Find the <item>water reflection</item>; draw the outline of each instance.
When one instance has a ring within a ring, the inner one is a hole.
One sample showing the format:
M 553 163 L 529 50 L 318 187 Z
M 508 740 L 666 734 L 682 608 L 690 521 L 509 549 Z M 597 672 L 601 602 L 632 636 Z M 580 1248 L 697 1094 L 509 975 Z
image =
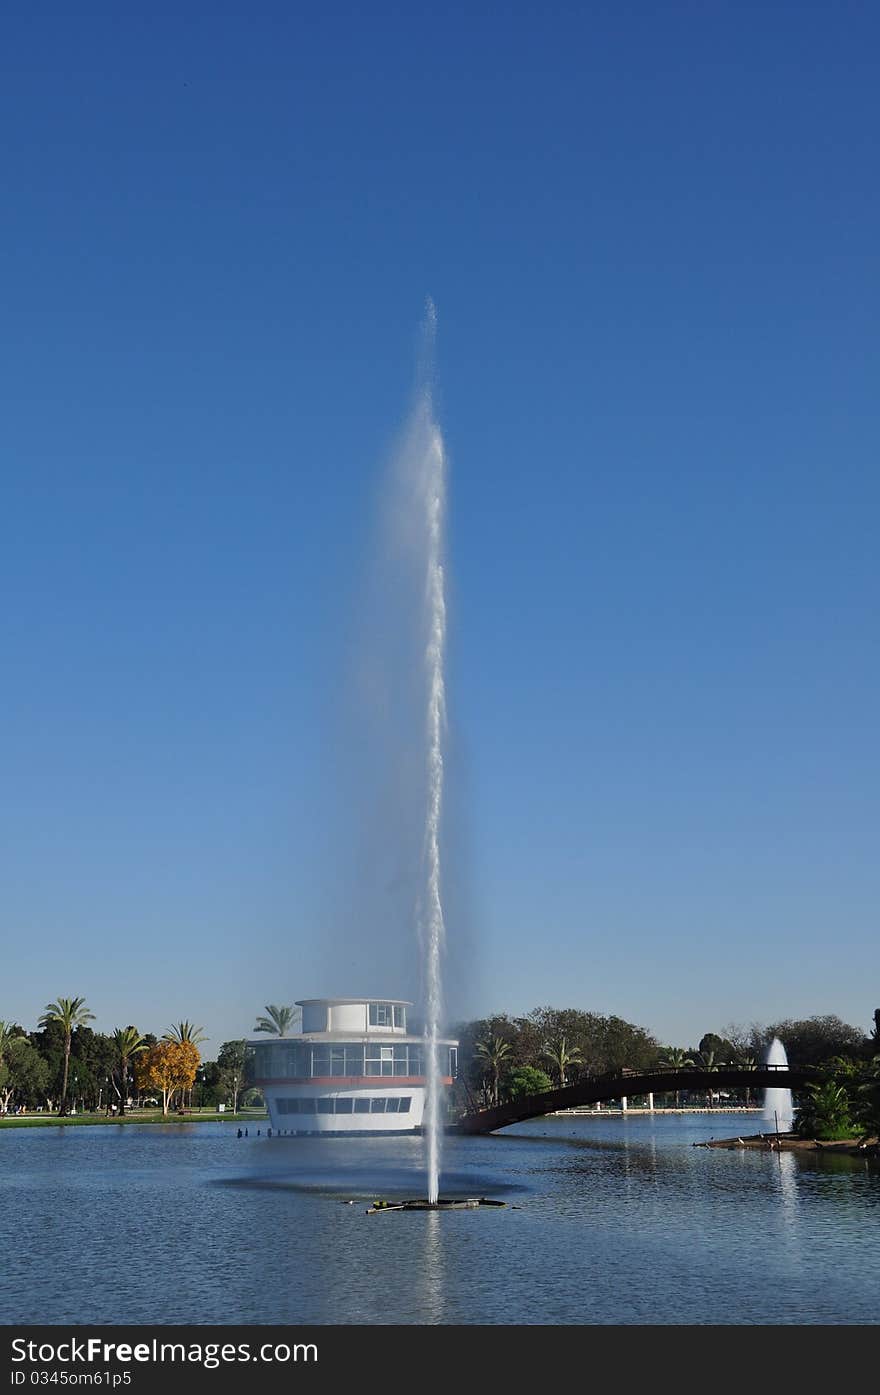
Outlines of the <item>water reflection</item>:
M 222 1124 L 160 1129 L 23 1130 L 0 1133 L 0 1322 L 524 1323 L 875 1322 L 880 1303 L 874 1239 L 880 1214 L 880 1167 L 840 1156 L 694 1148 L 693 1143 L 724 1132 L 723 1119 L 547 1120 L 497 1138 L 448 1140 L 443 1194 L 501 1196 L 516 1204 L 501 1210 L 364 1215 L 370 1200 L 422 1194 L 421 1141 L 397 1139 L 352 1149 L 352 1140 L 238 1140 Z M 734 1116 L 726 1130 L 734 1138 L 743 1126 Z M 89 1283 L 70 1282 L 87 1267 Z
M 413 1213 L 411 1219 L 420 1222 L 422 1227 L 422 1250 L 423 1260 L 421 1273 L 423 1277 L 422 1323 L 439 1324 L 446 1320 L 446 1304 L 445 1299 L 447 1287 L 442 1227 L 448 1217 L 436 1212 Z

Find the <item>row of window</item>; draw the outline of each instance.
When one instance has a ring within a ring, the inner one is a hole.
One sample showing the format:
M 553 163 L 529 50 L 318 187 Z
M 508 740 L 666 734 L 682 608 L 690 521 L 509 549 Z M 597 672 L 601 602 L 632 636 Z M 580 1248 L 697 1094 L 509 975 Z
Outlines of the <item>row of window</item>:
M 369 1008 L 369 1025 L 405 1029 L 406 1021 L 405 1008 L 401 1005 L 378 1003 L 370 1003 Z
M 393 1045 L 365 1044 L 306 1044 L 287 1041 L 254 1044 L 254 1078 L 261 1080 L 339 1076 L 392 1076 L 419 1077 L 425 1074 L 424 1052 L 421 1044 L 403 1043 Z M 457 1049 L 440 1047 L 443 1074 L 455 1076 L 457 1067 Z
M 348 1097 L 322 1097 L 320 1098 L 282 1098 L 277 1100 L 275 1106 L 278 1114 L 349 1114 L 410 1113 L 411 1097 Z

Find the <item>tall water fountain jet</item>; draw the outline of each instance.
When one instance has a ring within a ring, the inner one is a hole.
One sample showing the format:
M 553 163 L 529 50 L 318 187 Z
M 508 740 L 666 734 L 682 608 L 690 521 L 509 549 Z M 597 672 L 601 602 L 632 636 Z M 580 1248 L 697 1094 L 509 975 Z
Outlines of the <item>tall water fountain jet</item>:
M 772 1087 L 765 1089 L 762 1116 L 763 1120 L 774 1125 L 778 1129 L 790 1130 L 793 1119 L 792 1091 L 787 1088 Z M 788 1063 L 785 1048 L 781 1041 L 774 1037 L 765 1054 L 765 1065 L 772 1067 L 787 1067 Z
M 443 745 L 446 712 L 445 693 L 446 606 L 443 555 L 443 529 L 445 509 L 445 455 L 442 437 L 434 418 L 430 371 L 436 327 L 434 303 L 428 300 L 425 326 L 426 358 L 416 412 L 423 452 L 421 471 L 423 478 L 426 538 L 426 614 L 427 636 L 425 655 L 427 678 L 427 789 L 425 832 L 425 898 L 420 919 L 425 955 L 425 977 L 427 1068 L 426 1126 L 427 1132 L 427 1190 L 429 1203 L 437 1203 L 439 1193 L 441 1122 L 441 1080 L 439 1056 L 439 1037 L 442 1008 L 442 960 L 445 932 L 441 887 L 440 837 L 444 776 Z

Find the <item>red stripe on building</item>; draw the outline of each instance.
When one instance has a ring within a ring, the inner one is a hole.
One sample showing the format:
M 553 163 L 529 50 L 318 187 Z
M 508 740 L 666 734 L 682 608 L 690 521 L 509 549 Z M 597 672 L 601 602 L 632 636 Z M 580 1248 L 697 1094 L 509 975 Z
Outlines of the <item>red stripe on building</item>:
M 343 1076 L 319 1077 L 290 1077 L 269 1079 L 265 1078 L 254 1080 L 254 1084 L 261 1087 L 272 1087 L 280 1085 L 308 1085 L 341 1087 L 345 1088 L 360 1087 L 422 1086 L 427 1084 L 427 1077 L 369 1076 L 347 1077 Z M 448 1086 L 452 1084 L 452 1077 L 441 1077 L 441 1083 Z

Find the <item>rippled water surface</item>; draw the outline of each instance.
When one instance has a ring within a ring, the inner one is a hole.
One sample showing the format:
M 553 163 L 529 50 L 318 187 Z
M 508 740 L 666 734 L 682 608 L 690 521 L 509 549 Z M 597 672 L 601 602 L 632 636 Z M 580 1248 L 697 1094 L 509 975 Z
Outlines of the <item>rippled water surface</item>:
M 422 1140 L 296 1140 L 235 1137 L 235 1128 L 217 1123 L 0 1131 L 0 1321 L 8 1323 L 876 1323 L 880 1317 L 880 1168 L 862 1161 L 816 1155 L 694 1149 L 695 1140 L 759 1131 L 758 1116 L 657 1116 L 539 1119 L 498 1136 L 446 1141 L 441 1195 L 488 1195 L 509 1202 L 500 1210 L 365 1215 L 370 1199 L 424 1195 Z

